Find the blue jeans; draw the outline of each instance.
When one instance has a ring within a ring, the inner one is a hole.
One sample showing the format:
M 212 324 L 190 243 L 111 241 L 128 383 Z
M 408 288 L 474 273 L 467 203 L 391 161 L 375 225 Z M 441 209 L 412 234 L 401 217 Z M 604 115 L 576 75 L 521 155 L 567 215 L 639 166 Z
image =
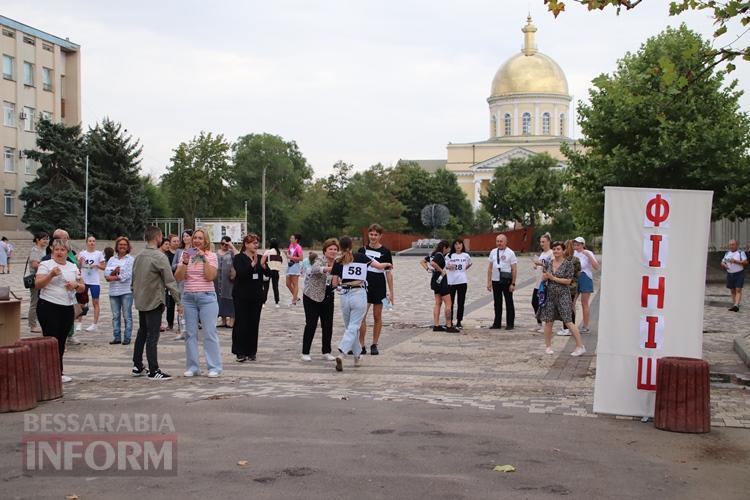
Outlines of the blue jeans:
M 341 310 L 342 310 L 345 329 L 344 335 L 339 344 L 338 349 L 345 354 L 352 350 L 355 357 L 359 357 L 361 350 L 361 345 L 359 341 L 359 329 L 367 311 L 367 294 L 365 288 L 355 288 L 344 292 L 340 296 Z
M 130 341 L 132 333 L 132 316 L 133 294 L 125 294 L 123 295 L 109 297 L 112 314 L 113 332 L 113 336 L 114 340 L 121 340 L 121 333 L 120 326 L 121 318 L 124 314 L 124 330 L 123 341 Z
M 204 353 L 209 371 L 221 372 L 223 368 L 222 364 L 219 341 L 217 333 L 216 326 L 219 309 L 216 292 L 184 292 L 182 299 L 186 328 L 185 332 L 186 360 L 186 370 L 195 374 L 200 373 L 198 345 L 198 324 L 199 318 L 202 327 L 204 340 Z

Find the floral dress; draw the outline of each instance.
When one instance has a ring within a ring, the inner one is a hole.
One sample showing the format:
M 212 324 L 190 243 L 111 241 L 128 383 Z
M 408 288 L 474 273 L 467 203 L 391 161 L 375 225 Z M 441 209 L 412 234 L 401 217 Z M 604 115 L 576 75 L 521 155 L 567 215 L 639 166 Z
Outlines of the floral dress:
M 547 280 L 546 285 L 546 301 L 544 305 L 540 307 L 539 316 L 540 321 L 547 322 L 552 322 L 556 320 L 560 320 L 567 324 L 572 321 L 572 304 L 568 286 Z M 544 271 L 558 278 L 567 279 L 573 279 L 575 276 L 575 270 L 572 262 L 564 258 L 555 272 L 553 269 L 553 264 L 554 260 L 545 261 Z

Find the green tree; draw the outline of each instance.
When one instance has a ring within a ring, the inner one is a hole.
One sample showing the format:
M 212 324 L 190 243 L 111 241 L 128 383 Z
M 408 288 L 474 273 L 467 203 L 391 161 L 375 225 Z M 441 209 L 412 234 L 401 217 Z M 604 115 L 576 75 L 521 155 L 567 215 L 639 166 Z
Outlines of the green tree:
M 407 225 L 407 221 L 402 215 L 406 208 L 392 193 L 389 174 L 381 164 L 377 164 L 365 171 L 354 174 L 349 181 L 345 193 L 346 202 L 345 231 L 353 235 L 359 235 L 361 229 L 374 222 L 378 222 L 389 231 L 403 231 Z
M 233 211 L 232 198 L 226 194 L 234 187 L 230 159 L 231 144 L 220 134 L 215 136 L 210 133 L 201 132 L 198 136 L 187 142 L 180 143 L 176 149 L 166 172 L 162 178 L 162 184 L 168 201 L 176 216 L 184 218 L 187 228 L 191 226 L 196 217 L 223 217 L 231 215 L 239 215 L 241 209 Z
M 151 175 L 147 175 L 141 177 L 144 192 L 148 203 L 150 216 L 154 218 L 164 218 L 171 217 L 171 209 L 165 192 L 161 185 L 156 182 Z
M 581 149 L 573 150 L 565 145 L 561 148 L 569 161 L 567 181 L 573 190 L 570 200 L 577 227 L 600 234 L 603 216 L 604 186 L 652 187 L 714 190 L 713 217 L 750 217 L 750 180 L 747 152 L 750 142 L 750 122 L 746 113 L 740 111 L 738 101 L 740 94 L 736 81 L 724 86 L 724 72 L 702 72 L 701 52 L 709 45 L 684 25 L 677 29 L 670 28 L 647 41 L 636 54 L 627 53 L 619 62 L 614 74 L 597 76 L 589 93 L 590 103 L 578 106 L 579 122 L 583 136 Z M 662 79 L 664 64 L 675 64 L 674 73 L 700 75 L 689 85 L 680 78 Z
M 487 193 L 481 197 L 482 205 L 489 213 L 494 221 L 498 223 L 516 221 L 532 227 L 539 223 L 539 216 L 549 218 L 559 207 L 562 195 L 562 174 L 557 170 L 558 162 L 547 154 L 538 154 L 525 159 L 517 158 L 513 159 L 505 166 L 497 168 L 489 184 Z
M 332 196 L 326 179 L 319 179 L 305 186 L 289 224 L 290 233 L 302 234 L 304 244 L 309 244 L 315 241 L 322 242 L 328 237 L 337 236 L 342 233 L 343 223 L 338 223 L 338 219 L 343 219 L 344 213 L 337 212 L 335 205 L 338 200 Z
M 67 126 L 61 123 L 54 124 L 43 119 L 36 126 L 36 150 L 26 150 L 27 156 L 40 163 L 36 178 L 26 185 L 18 197 L 26 203 L 22 220 L 32 232 L 53 230 L 57 227 L 67 229 L 73 239 L 83 237 L 84 225 L 84 165 L 85 147 L 80 126 Z
M 471 226 L 469 231 L 475 234 L 479 234 L 488 232 L 492 231 L 493 227 L 493 223 L 491 214 L 482 206 L 474 214 Z
M 106 118 L 89 130 L 85 137 L 86 150 L 89 156 L 89 212 L 88 231 L 100 238 L 113 239 L 121 235 L 126 235 L 131 237 L 140 236 L 150 214 L 148 201 L 140 175 L 140 157 L 142 149 L 138 141 L 127 135 L 120 124 Z
M 750 60 L 750 47 L 737 46 L 737 42 L 746 32 L 745 28 L 750 22 L 750 2 L 743 0 L 679 0 L 669 2 L 669 16 L 675 16 L 689 10 L 709 11 L 713 18 L 716 29 L 713 35 L 715 48 L 707 46 L 702 53 L 703 62 L 709 69 L 727 60 L 726 68 L 729 73 L 736 67 L 730 62 L 741 56 L 745 60 Z M 622 8 L 630 10 L 641 4 L 643 0 L 569 0 L 572 2 L 586 6 L 590 10 L 602 10 L 608 7 L 615 7 L 619 15 Z M 555 17 L 565 10 L 566 2 L 561 0 L 543 0 Z M 731 26 L 743 31 L 737 32 L 730 31 Z M 733 39 L 728 44 L 725 39 Z
M 297 207 L 306 182 L 312 178 L 312 169 L 294 141 L 287 141 L 276 135 L 264 134 L 250 134 L 240 137 L 233 146 L 234 162 L 233 178 L 234 184 L 234 198 L 240 203 L 247 200 L 249 224 L 259 232 L 261 228 L 262 200 L 262 170 L 266 167 L 266 230 L 269 235 L 274 235 L 284 240 L 291 228 L 290 222 Z M 302 229 L 303 240 L 307 242 L 307 237 Z

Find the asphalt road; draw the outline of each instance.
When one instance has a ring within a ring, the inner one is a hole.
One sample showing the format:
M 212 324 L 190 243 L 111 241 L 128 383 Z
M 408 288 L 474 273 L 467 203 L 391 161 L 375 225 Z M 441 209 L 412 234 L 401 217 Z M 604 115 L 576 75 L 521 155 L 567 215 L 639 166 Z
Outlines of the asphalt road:
M 185 401 L 175 399 L 111 401 L 85 400 L 51 402 L 30 413 L 170 413 L 178 436 L 178 475 L 157 477 L 101 477 L 35 476 L 22 472 L 23 414 L 0 414 L 0 498 L 60 499 L 77 494 L 81 499 L 186 498 L 328 498 L 371 498 L 394 499 L 433 498 L 604 498 L 695 498 L 748 499 L 750 488 L 750 431 L 723 427 L 705 435 L 677 434 L 656 430 L 651 423 L 603 418 L 593 419 L 529 413 L 525 410 L 503 409 L 493 410 L 431 405 L 418 401 L 396 402 L 354 398 L 345 400 L 322 397 L 260 398 L 241 395 Z M 514 473 L 493 472 L 494 466 L 507 464 L 517 467 Z

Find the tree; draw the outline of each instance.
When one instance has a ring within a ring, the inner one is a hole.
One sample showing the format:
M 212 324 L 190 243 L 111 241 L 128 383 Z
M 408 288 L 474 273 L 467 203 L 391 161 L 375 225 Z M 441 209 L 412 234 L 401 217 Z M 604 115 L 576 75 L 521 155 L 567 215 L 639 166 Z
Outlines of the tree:
M 475 234 L 480 234 L 492 231 L 493 225 L 492 217 L 488 211 L 482 206 L 475 212 L 470 231 Z
M 407 222 L 402 215 L 406 207 L 393 195 L 386 170 L 381 164 L 377 164 L 365 171 L 354 174 L 351 178 L 345 192 L 346 201 L 345 230 L 350 234 L 359 234 L 360 230 L 376 221 L 390 231 L 400 231 L 406 228 Z
M 262 181 L 263 169 L 266 168 L 266 230 L 268 234 L 285 238 L 290 229 L 290 222 L 297 207 L 306 182 L 312 178 L 312 169 L 294 141 L 286 141 L 278 135 L 264 134 L 247 134 L 239 138 L 232 148 L 234 159 L 233 184 L 233 194 L 239 205 L 246 200 L 252 225 L 259 232 L 261 228 L 262 200 Z M 306 242 L 304 229 L 301 233 Z
M 122 125 L 106 118 L 89 130 L 85 138 L 86 149 L 89 156 L 89 214 L 88 231 L 100 238 L 113 239 L 121 235 L 140 236 L 150 215 L 149 205 L 140 174 L 140 157 L 142 150 L 138 140 L 134 140 L 122 130 Z
M 338 213 L 335 207 L 337 201 L 345 202 L 332 196 L 329 190 L 327 179 L 319 179 L 307 185 L 300 196 L 299 201 L 289 223 L 289 233 L 302 234 L 304 243 L 309 244 L 315 241 L 322 242 L 327 238 L 341 234 L 343 226 L 343 217 L 347 212 Z
M 26 203 L 22 220 L 28 227 L 31 232 L 44 231 L 50 232 L 56 228 L 65 228 L 73 238 L 83 237 L 84 225 L 84 164 L 85 148 L 80 126 L 68 126 L 42 119 L 36 125 L 36 150 L 26 150 L 27 156 L 40 163 L 36 178 L 26 185 L 18 197 Z
M 424 226 L 431 229 L 434 238 L 438 229 L 446 226 L 450 222 L 451 215 L 447 207 L 441 204 L 431 204 L 423 207 L 421 214 L 421 221 Z
M 230 163 L 230 154 L 231 144 L 220 134 L 215 136 L 210 133 L 202 132 L 188 143 L 182 142 L 174 150 L 174 155 L 162 179 L 162 186 L 166 193 L 167 199 L 176 216 L 184 218 L 187 225 L 191 225 L 196 217 L 222 217 L 232 214 L 232 197 L 226 195 L 232 187 L 233 180 Z
M 582 132 L 581 149 L 574 150 L 564 144 L 562 149 L 569 161 L 567 180 L 573 190 L 570 200 L 577 227 L 595 232 L 601 232 L 603 215 L 603 186 L 621 186 L 714 190 L 713 217 L 750 217 L 750 179 L 747 152 L 750 142 L 750 122 L 746 113 L 740 112 L 738 102 L 741 92 L 736 89 L 736 81 L 724 86 L 724 72 L 702 72 L 701 52 L 708 44 L 683 25 L 677 29 L 670 28 L 647 41 L 636 54 L 627 54 L 620 60 L 614 74 L 597 76 L 589 92 L 590 104 L 579 104 L 578 113 Z M 663 79 L 661 67 L 665 64 L 676 64 L 676 74 L 694 73 L 699 76 L 689 86 L 679 79 Z
M 141 177 L 144 192 L 148 203 L 150 216 L 154 218 L 164 218 L 171 217 L 171 210 L 164 190 L 161 185 L 157 184 L 155 180 L 149 175 Z
M 557 170 L 558 162 L 545 153 L 532 156 L 526 159 L 514 158 L 505 166 L 497 168 L 489 184 L 487 193 L 481 197 L 482 205 L 489 213 L 494 221 L 498 223 L 517 221 L 532 227 L 539 223 L 539 216 L 548 218 L 558 209 L 562 195 L 562 174 Z
M 669 16 L 675 16 L 689 10 L 711 10 L 716 29 L 713 35 L 715 45 L 720 48 L 713 49 L 707 46 L 703 54 L 703 60 L 709 69 L 727 60 L 726 68 L 729 73 L 736 67 L 730 62 L 740 56 L 745 60 L 750 60 L 750 47 L 737 46 L 736 42 L 748 31 L 744 29 L 750 22 L 750 2 L 743 0 L 679 0 L 669 2 Z M 569 1 L 587 6 L 588 10 L 602 10 L 608 7 L 615 7 L 619 15 L 622 8 L 630 10 L 641 4 L 643 0 L 571 0 Z M 566 3 L 561 0 L 543 0 L 555 17 L 565 10 Z M 719 40 L 723 35 L 735 36 L 735 33 L 729 33 L 729 28 L 734 20 L 739 22 L 742 30 L 729 44 Z

